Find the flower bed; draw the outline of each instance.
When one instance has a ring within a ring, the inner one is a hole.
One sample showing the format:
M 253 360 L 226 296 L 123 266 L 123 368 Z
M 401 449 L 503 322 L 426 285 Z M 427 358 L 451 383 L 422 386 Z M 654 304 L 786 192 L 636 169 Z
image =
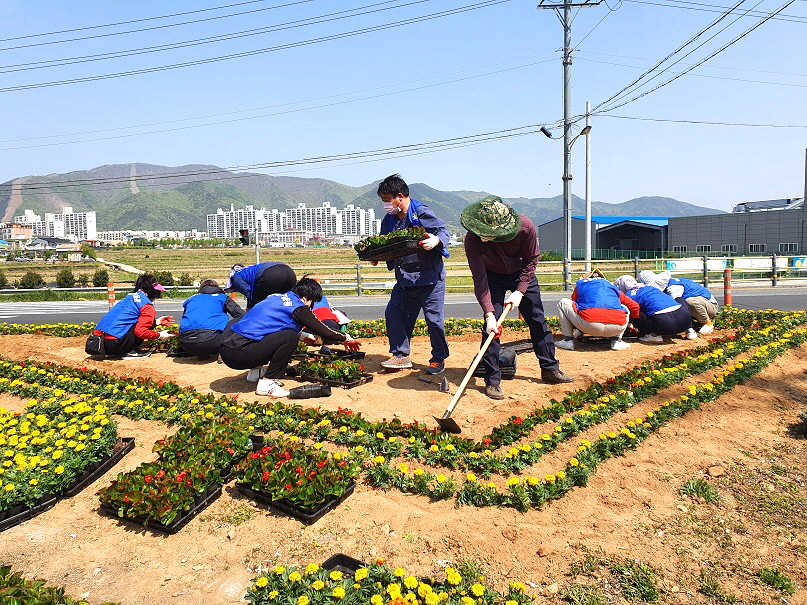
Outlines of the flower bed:
M 255 605 L 273 605 L 280 603 L 291 605 L 316 605 L 339 602 L 357 604 L 384 605 L 492 605 L 526 605 L 533 602 L 533 598 L 525 593 L 525 585 L 519 582 L 510 583 L 508 592 L 498 592 L 486 586 L 483 577 L 464 574 L 453 568 L 446 568 L 444 579 L 422 580 L 408 573 L 402 568 L 392 568 L 386 565 L 383 559 L 377 559 L 375 563 L 359 568 L 352 574 L 326 569 L 314 563 L 301 568 L 278 566 L 259 574 L 246 594 L 246 601 Z
M 69 489 L 91 463 L 99 461 L 110 453 L 117 440 L 117 425 L 111 419 L 105 406 L 80 397 L 57 398 L 51 397 L 43 402 L 31 401 L 24 414 L 13 413 L 0 409 L 0 504 L 0 512 L 9 511 L 17 507 L 30 508 Z
M 46 580 L 33 580 L 27 579 L 18 572 L 12 572 L 10 566 L 2 566 L 0 570 L 0 592 L 3 596 L 3 603 L 25 605 L 87 605 L 85 600 L 77 600 L 65 595 L 63 589 L 46 586 Z M 105 603 L 101 605 L 117 605 L 112 603 Z
M 334 357 L 318 357 L 301 361 L 296 367 L 298 373 L 301 378 L 334 386 L 353 387 L 368 381 L 369 375 L 363 372 L 364 366 L 356 361 Z
M 352 491 L 359 468 L 358 464 L 352 457 L 338 453 L 330 454 L 322 449 L 322 444 L 316 444 L 312 447 L 306 446 L 294 437 L 290 439 L 267 438 L 262 448 L 250 454 L 234 468 L 235 480 L 252 492 L 256 492 L 269 504 L 280 503 L 283 507 L 301 511 L 297 518 L 311 517 L 320 512 L 324 513 L 323 506 L 336 505 L 348 490 Z

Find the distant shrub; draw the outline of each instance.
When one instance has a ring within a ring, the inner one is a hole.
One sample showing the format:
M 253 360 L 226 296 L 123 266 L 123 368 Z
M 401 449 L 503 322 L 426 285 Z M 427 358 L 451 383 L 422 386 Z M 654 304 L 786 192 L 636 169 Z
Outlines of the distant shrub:
M 153 274 L 158 283 L 164 286 L 174 286 L 175 282 L 172 273 L 169 271 L 155 271 Z
M 101 287 L 106 286 L 109 281 L 109 272 L 104 268 L 99 268 L 93 273 L 92 280 L 93 286 L 97 287 Z
M 0 270 L 0 288 L 5 288 L 8 284 L 8 280 L 5 271 Z
M 185 272 L 178 277 L 177 285 L 182 286 L 192 286 L 194 282 L 193 278 L 191 277 L 189 273 Z
M 19 287 L 25 289 L 34 289 L 43 287 L 45 284 L 44 280 L 41 274 L 29 270 L 17 282 Z
M 58 271 L 56 275 L 56 283 L 57 287 L 62 288 L 69 288 L 74 286 L 76 281 L 72 270 L 68 268 L 65 268 Z
M 84 273 L 79 273 L 76 277 L 76 285 L 80 287 L 87 287 L 90 282 L 90 278 L 88 274 Z

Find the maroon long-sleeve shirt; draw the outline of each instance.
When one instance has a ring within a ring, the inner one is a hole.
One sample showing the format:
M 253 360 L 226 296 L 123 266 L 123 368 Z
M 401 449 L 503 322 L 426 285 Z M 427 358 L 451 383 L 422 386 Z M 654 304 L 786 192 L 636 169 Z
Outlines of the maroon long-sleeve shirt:
M 540 254 L 535 226 L 530 219 L 520 214 L 521 227 L 515 238 L 507 242 L 484 242 L 476 235 L 471 232 L 467 233 L 464 240 L 465 251 L 474 282 L 474 291 L 484 313 L 494 312 L 487 275 L 488 271 L 506 275 L 519 273 L 517 289 L 524 294 L 534 274 Z

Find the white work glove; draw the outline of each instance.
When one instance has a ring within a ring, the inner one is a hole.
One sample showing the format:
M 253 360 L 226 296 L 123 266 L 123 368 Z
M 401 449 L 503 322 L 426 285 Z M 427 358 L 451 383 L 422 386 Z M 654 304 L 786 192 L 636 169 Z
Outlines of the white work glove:
M 505 305 L 511 305 L 511 309 L 517 309 L 522 301 L 523 295 L 520 291 L 516 290 L 515 289 L 505 301 Z
M 167 330 L 162 330 L 158 332 L 158 338 L 161 340 L 171 338 L 173 335 Z
M 428 233 L 423 237 L 425 238 L 418 243 L 423 249 L 428 251 L 434 249 L 440 242 L 440 238 L 433 234 Z
M 498 325 L 497 318 L 492 314 L 485 317 L 485 332 L 488 334 L 494 333 L 498 336 L 502 330 Z

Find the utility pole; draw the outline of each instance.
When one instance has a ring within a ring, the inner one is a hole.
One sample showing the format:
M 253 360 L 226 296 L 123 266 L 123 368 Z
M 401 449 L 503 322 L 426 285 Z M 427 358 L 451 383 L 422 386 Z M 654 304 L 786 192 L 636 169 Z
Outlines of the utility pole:
M 568 291 L 571 287 L 571 268 L 572 240 L 571 225 L 572 203 L 571 183 L 572 179 L 571 170 L 571 146 L 572 142 L 571 119 L 571 69 L 572 59 L 571 36 L 571 9 L 577 7 L 581 8 L 585 7 L 598 6 L 601 2 L 587 1 L 577 2 L 566 0 L 561 3 L 557 3 L 541 0 L 538 9 L 554 9 L 564 26 L 563 69 L 564 141 L 563 196 L 563 211 L 565 239 L 564 244 L 564 290 Z

